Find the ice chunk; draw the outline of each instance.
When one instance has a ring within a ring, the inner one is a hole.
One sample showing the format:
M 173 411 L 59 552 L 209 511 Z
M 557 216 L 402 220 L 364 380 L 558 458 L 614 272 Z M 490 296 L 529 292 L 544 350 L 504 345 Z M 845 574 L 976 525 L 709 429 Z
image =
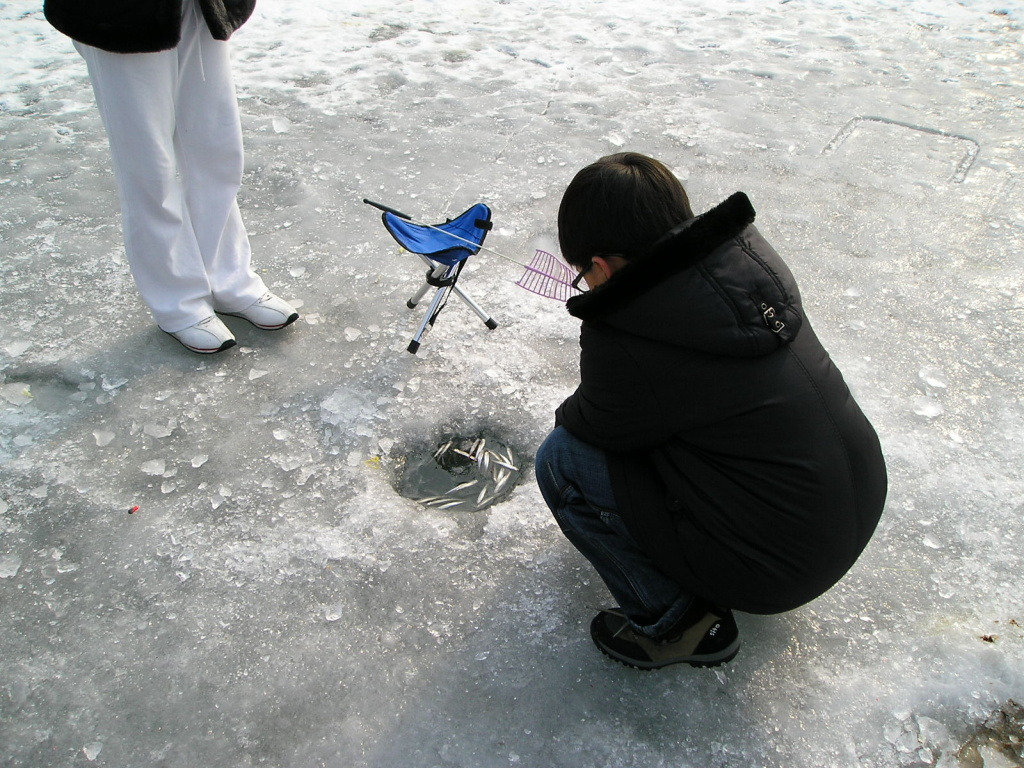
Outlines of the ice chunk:
M 22 558 L 17 555 L 5 555 L 0 558 L 0 578 L 13 578 L 20 569 L 22 562 Z
M 977 750 L 983 761 L 983 768 L 1018 768 L 1020 763 L 1012 759 L 1003 751 L 988 745 L 979 746 Z
M 376 411 L 365 394 L 346 388 L 340 388 L 333 393 L 321 403 L 321 418 L 330 425 L 350 427 L 360 421 L 365 421 L 370 419 L 375 415 Z
M 109 392 L 113 391 L 127 384 L 127 379 L 125 378 L 110 380 L 105 376 L 101 376 L 101 387 L 104 391 Z
M 148 424 L 143 427 L 143 432 L 148 435 L 155 438 L 164 438 L 171 435 L 176 425 L 172 419 L 167 425 L 155 424 Z
M 104 447 L 110 444 L 113 440 L 115 436 L 113 432 L 105 430 L 95 430 L 93 434 L 97 447 Z
M 142 463 L 140 468 L 145 474 L 152 475 L 163 475 L 166 470 L 166 461 L 163 459 L 156 459 Z
M 103 746 L 102 742 L 96 741 L 85 745 L 83 748 L 83 752 L 86 758 L 91 762 L 96 760 L 102 750 Z
M 204 465 L 209 460 L 209 456 L 204 454 L 198 454 L 192 458 L 191 462 L 192 468 L 198 468 Z
M 918 398 L 915 402 L 913 412 L 917 415 L 930 419 L 936 418 L 944 413 L 944 408 L 941 403 L 931 399 L 925 398 Z
M 933 390 L 939 389 L 943 390 L 948 387 L 948 378 L 942 369 L 934 366 L 925 366 L 920 369 L 918 374 L 919 380 L 925 385 L 925 391 L 932 395 Z
M 23 340 L 11 342 L 4 347 L 5 350 L 10 357 L 17 357 L 24 353 L 32 346 L 30 341 Z
M 19 382 L 3 384 L 0 388 L 0 396 L 13 405 L 24 405 L 32 402 L 32 395 L 30 390 L 30 386 Z

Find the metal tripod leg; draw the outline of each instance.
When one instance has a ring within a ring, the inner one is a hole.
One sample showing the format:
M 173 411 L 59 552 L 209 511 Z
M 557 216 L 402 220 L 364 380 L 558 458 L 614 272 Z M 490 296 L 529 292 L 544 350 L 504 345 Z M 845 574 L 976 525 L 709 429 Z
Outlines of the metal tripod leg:
M 424 318 L 420 324 L 408 347 L 409 353 L 416 354 L 420 346 L 422 336 L 430 326 L 432 326 L 442 304 L 449 292 L 454 292 L 485 324 L 491 330 L 497 328 L 497 323 L 474 301 L 456 285 L 438 287 Z M 416 254 L 433 269 L 428 277 L 434 280 L 443 281 L 454 277 L 458 271 L 458 264 L 452 265 L 437 264 L 421 254 Z M 407 302 L 408 308 L 415 308 L 432 286 L 429 278 L 424 284 Z
M 457 286 L 452 286 L 452 291 L 465 303 L 470 307 L 485 324 L 491 330 L 497 328 L 497 323 L 472 299 Z
M 413 354 L 417 353 L 421 342 L 421 338 L 428 328 L 432 326 L 443 300 L 451 289 L 451 285 L 438 288 L 429 306 L 425 315 L 411 341 L 408 347 L 408 351 Z M 430 286 L 427 282 L 419 294 L 423 295 Z
M 425 281 L 423 285 L 407 302 L 407 307 L 411 309 L 416 307 L 431 287 L 430 281 Z M 433 269 L 431 276 L 434 279 L 441 279 L 450 268 L 446 265 L 442 264 L 435 264 L 421 256 Z

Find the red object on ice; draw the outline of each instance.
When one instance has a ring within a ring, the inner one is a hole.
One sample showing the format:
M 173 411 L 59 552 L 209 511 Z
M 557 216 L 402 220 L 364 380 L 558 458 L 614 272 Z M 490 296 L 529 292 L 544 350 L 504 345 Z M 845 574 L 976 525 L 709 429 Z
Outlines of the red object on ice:
M 133 514 L 138 511 L 139 511 L 140 507 L 136 505 L 137 506 L 133 506 L 129 511 L 128 514 Z

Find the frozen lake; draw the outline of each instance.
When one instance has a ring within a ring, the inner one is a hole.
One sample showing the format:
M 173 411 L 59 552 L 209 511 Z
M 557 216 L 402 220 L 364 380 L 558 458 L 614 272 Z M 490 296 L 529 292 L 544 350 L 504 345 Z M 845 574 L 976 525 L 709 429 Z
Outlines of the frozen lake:
M 7 766 L 251 766 L 368 768 L 617 767 L 1024 766 L 1004 745 L 1024 726 L 1009 701 L 1024 703 L 1024 139 L 1024 9 L 1019 2 L 811 0 L 648 2 L 361 2 L 265 0 L 233 42 L 247 159 L 241 205 L 261 275 L 304 316 L 283 333 L 267 335 L 229 318 L 240 346 L 209 359 L 186 351 L 152 324 L 126 270 L 107 146 L 81 58 L 45 21 L 35 0 L 0 3 L 0 764 Z M 456 435 L 498 435 L 526 465 L 577 381 L 577 323 L 560 305 L 514 286 L 521 269 L 485 253 L 472 258 L 460 283 L 500 324 L 493 332 L 453 299 L 415 357 L 404 351 L 423 313 L 405 306 L 424 278 L 421 261 L 397 248 L 364 196 L 436 222 L 485 201 L 495 214 L 487 245 L 520 260 L 553 245 L 559 195 L 576 171 L 604 154 L 629 149 L 659 157 L 681 177 L 698 212 L 742 189 L 758 211 L 757 226 L 794 269 L 813 324 L 878 431 L 888 460 L 891 491 L 878 533 L 853 571 L 829 594 L 787 615 L 737 617 L 744 645 L 736 660 L 714 671 L 677 667 L 646 674 L 614 664 L 594 649 L 586 628 L 608 593 L 556 528 L 528 470 L 508 498 L 478 513 L 423 507 L 397 493 L 404 457 Z

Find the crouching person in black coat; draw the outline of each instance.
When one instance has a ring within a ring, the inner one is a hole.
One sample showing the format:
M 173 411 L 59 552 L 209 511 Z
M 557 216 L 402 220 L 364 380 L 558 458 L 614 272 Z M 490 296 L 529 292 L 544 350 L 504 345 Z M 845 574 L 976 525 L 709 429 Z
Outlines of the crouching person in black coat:
M 682 662 L 697 666 L 717 665 L 734 657 L 740 645 L 732 610 L 764 614 L 791 610 L 826 592 L 848 571 L 869 541 L 883 509 L 888 481 L 878 438 L 803 313 L 799 291 L 791 271 L 752 224 L 755 214 L 747 197 L 740 192 L 695 218 L 680 182 L 659 162 L 640 154 L 626 153 L 607 157 L 580 171 L 568 187 L 560 205 L 558 225 L 561 252 L 591 290 L 568 300 L 569 312 L 582 320 L 579 388 L 556 410 L 556 428 L 537 451 L 536 472 L 542 494 L 567 538 L 591 561 L 619 606 L 599 613 L 591 624 L 592 639 L 604 653 L 628 665 L 648 669 Z

